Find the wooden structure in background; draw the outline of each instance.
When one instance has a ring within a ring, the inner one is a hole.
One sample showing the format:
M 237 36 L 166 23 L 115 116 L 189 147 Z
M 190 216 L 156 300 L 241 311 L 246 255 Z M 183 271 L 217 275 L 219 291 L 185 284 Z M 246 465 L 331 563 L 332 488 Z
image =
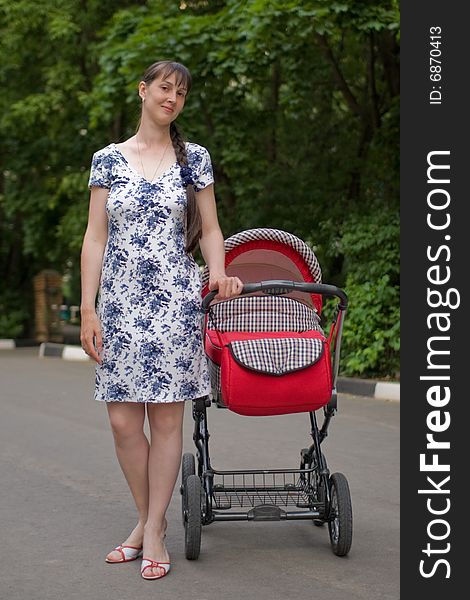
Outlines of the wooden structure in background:
M 34 285 L 35 301 L 35 337 L 36 341 L 41 342 L 49 341 L 63 343 L 63 338 L 62 325 L 59 316 L 60 305 L 63 303 L 62 286 L 62 276 L 57 272 L 53 270 L 43 270 L 33 278 Z

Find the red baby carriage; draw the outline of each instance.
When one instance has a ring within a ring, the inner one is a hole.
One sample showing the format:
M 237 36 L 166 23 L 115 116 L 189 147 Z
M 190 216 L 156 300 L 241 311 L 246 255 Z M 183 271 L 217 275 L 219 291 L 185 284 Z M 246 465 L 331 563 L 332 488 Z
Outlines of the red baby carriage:
M 348 482 L 342 473 L 330 474 L 320 444 L 326 436 L 330 420 L 337 408 L 336 384 L 343 321 L 347 305 L 346 293 L 334 286 L 321 284 L 321 270 L 313 251 L 300 239 L 283 231 L 272 229 L 253 229 L 236 234 L 225 241 L 227 275 L 239 277 L 244 283 L 243 295 L 224 301 L 213 301 L 217 291 L 208 292 L 208 268 L 203 273 L 204 340 L 211 371 L 212 399 L 205 397 L 193 401 L 194 435 L 197 463 L 192 453 L 183 454 L 181 489 L 186 558 L 197 559 L 200 552 L 202 525 L 225 520 L 244 520 L 263 521 L 308 519 L 318 526 L 327 522 L 333 551 L 338 557 L 348 554 L 352 541 L 352 510 Z M 212 468 L 209 455 L 207 419 L 207 409 L 212 403 L 242 415 L 278 415 L 299 412 L 309 412 L 313 444 L 302 451 L 299 469 L 283 469 L 222 471 Z M 323 296 L 336 296 L 339 300 L 327 338 L 320 325 Z M 325 419 L 320 430 L 317 425 L 315 411 L 322 407 Z

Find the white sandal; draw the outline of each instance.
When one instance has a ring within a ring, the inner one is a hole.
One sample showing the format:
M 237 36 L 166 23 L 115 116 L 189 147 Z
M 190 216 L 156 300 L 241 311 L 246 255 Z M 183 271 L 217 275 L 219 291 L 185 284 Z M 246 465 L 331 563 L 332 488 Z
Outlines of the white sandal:
M 143 557 L 141 567 L 141 576 L 145 579 L 149 580 L 153 580 L 161 578 L 165 576 L 169 572 L 170 568 L 170 562 L 161 562 L 146 558 Z M 165 572 L 161 575 L 154 575 L 150 576 L 144 575 L 144 571 L 151 567 L 158 568 L 162 568 Z
M 143 548 L 139 547 L 119 545 L 114 550 L 121 553 L 121 559 L 117 560 L 105 558 L 107 563 L 120 563 L 129 562 L 137 559 L 142 554 Z

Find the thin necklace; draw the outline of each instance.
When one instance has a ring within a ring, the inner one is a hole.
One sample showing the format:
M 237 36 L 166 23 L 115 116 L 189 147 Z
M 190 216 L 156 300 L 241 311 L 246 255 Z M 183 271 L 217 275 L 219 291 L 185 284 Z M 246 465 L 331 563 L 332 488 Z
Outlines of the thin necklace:
M 168 147 L 171 140 L 171 137 L 168 141 L 164 151 L 160 160 L 155 170 L 151 179 L 149 181 L 147 178 L 145 172 L 141 155 L 140 146 L 139 141 L 137 135 L 136 138 L 138 149 L 139 157 L 143 174 L 144 178 L 151 183 L 152 183 L 165 155 Z

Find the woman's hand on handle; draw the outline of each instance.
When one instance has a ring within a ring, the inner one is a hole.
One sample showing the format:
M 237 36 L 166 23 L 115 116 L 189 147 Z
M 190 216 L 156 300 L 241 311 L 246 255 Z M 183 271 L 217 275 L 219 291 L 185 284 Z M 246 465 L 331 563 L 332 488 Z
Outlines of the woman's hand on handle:
M 215 299 L 221 300 L 240 295 L 243 288 L 243 282 L 237 277 L 230 277 L 224 274 L 222 275 L 212 275 L 211 273 L 209 280 L 209 290 L 218 289 L 218 293 L 215 297 Z
M 81 345 L 86 354 L 98 363 L 102 365 L 102 360 L 101 355 L 103 347 L 102 344 L 102 336 L 100 323 L 97 315 L 95 311 L 90 309 L 91 310 L 82 311 L 81 316 L 81 328 L 80 337 Z

